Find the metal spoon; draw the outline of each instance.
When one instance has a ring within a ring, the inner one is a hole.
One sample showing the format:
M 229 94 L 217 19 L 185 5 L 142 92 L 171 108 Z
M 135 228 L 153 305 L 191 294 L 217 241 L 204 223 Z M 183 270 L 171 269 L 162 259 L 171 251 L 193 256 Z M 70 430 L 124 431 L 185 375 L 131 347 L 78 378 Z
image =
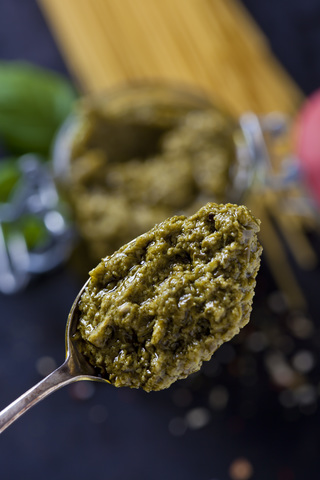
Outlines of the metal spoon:
M 73 337 L 78 323 L 79 313 L 78 306 L 80 298 L 88 283 L 87 281 L 80 291 L 75 300 L 68 316 L 65 335 L 66 351 L 66 359 L 64 363 L 54 371 L 26 392 L 0 412 L 0 434 L 11 424 L 30 408 L 41 400 L 60 388 L 73 382 L 82 380 L 86 380 L 108 382 L 108 380 L 99 376 L 95 369 L 89 364 L 83 355 L 78 352 L 76 343 Z

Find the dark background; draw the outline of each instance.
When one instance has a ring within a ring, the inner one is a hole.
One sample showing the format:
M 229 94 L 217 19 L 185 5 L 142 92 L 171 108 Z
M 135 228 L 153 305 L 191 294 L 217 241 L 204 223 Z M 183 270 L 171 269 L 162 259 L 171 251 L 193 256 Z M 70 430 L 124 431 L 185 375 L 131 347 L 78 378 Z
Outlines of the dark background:
M 253 355 L 244 338 L 235 341 L 206 366 L 200 374 L 163 392 L 149 394 L 82 382 L 62 389 L 35 407 L 0 436 L 0 476 L 2 480 L 27 478 L 53 480 L 97 478 L 114 480 L 137 479 L 230 480 L 230 466 L 239 458 L 245 458 L 253 468 L 253 480 L 315 480 L 319 478 L 320 417 L 317 399 L 299 406 L 281 401 L 281 393 L 271 381 L 265 363 L 266 351 Z M 0 296 L 0 409 L 42 378 L 38 362 L 47 358 L 58 366 L 64 359 L 64 331 L 67 314 L 82 282 L 70 267 L 65 267 L 32 283 L 24 292 L 10 297 Z M 320 4 L 318 0 L 243 0 L 245 4 L 268 37 L 273 51 L 304 92 L 309 94 L 320 86 Z M 0 0 L 0 59 L 23 59 L 66 74 L 67 70 L 35 0 Z M 319 393 L 319 323 L 316 292 L 319 279 L 319 270 L 307 276 L 297 271 L 310 305 L 309 315 L 314 325 L 312 340 L 298 340 L 287 331 L 286 322 L 288 312 L 272 307 L 276 289 L 265 265 L 259 278 L 251 327 L 263 332 L 264 328 L 276 331 L 280 343 L 290 342 L 294 352 L 300 347 L 313 353 L 316 365 L 307 382 L 313 392 Z M 212 392 L 218 385 L 227 396 L 227 406 L 212 401 Z

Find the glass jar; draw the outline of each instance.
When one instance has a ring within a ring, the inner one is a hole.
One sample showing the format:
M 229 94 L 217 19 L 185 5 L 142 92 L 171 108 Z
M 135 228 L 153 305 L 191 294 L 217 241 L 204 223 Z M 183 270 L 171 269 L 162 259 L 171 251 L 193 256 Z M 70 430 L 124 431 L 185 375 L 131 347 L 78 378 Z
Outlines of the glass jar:
M 81 236 L 87 247 L 92 262 L 97 261 L 166 218 L 176 214 L 191 214 L 208 201 L 220 202 L 240 201 L 243 188 L 239 176 L 235 136 L 239 129 L 237 122 L 226 113 L 215 106 L 202 94 L 185 89 L 164 85 L 147 85 L 135 84 L 119 88 L 102 95 L 87 97 L 80 100 L 73 114 L 58 133 L 53 156 L 54 172 L 60 186 L 67 195 L 74 212 L 75 221 Z M 237 177 L 237 188 L 234 182 Z

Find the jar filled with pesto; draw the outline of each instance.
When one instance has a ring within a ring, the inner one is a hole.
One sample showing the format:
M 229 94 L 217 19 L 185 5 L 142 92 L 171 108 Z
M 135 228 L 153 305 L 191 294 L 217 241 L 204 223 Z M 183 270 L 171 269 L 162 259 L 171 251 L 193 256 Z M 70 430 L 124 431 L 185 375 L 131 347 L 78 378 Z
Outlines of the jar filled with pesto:
M 73 114 L 58 135 L 54 152 L 55 174 L 66 191 L 73 209 L 75 222 L 88 250 L 91 261 L 96 261 L 170 216 L 178 214 L 190 215 L 209 200 L 219 203 L 239 200 L 239 191 L 235 192 L 234 181 L 237 168 L 237 151 L 235 137 L 239 131 L 238 123 L 226 113 L 219 109 L 200 94 L 166 85 L 132 85 L 116 89 L 104 95 L 92 96 L 80 100 L 76 106 Z

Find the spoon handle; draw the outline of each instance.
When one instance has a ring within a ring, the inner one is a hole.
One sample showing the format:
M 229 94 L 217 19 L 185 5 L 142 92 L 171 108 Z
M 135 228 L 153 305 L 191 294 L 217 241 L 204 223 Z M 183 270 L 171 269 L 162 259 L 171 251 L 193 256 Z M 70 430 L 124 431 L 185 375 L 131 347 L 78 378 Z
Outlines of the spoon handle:
M 62 365 L 38 383 L 23 394 L 0 412 L 0 434 L 12 423 L 30 408 L 44 398 L 58 389 L 68 384 L 81 379 L 81 376 L 73 375 L 70 371 L 68 362 L 68 358 Z

